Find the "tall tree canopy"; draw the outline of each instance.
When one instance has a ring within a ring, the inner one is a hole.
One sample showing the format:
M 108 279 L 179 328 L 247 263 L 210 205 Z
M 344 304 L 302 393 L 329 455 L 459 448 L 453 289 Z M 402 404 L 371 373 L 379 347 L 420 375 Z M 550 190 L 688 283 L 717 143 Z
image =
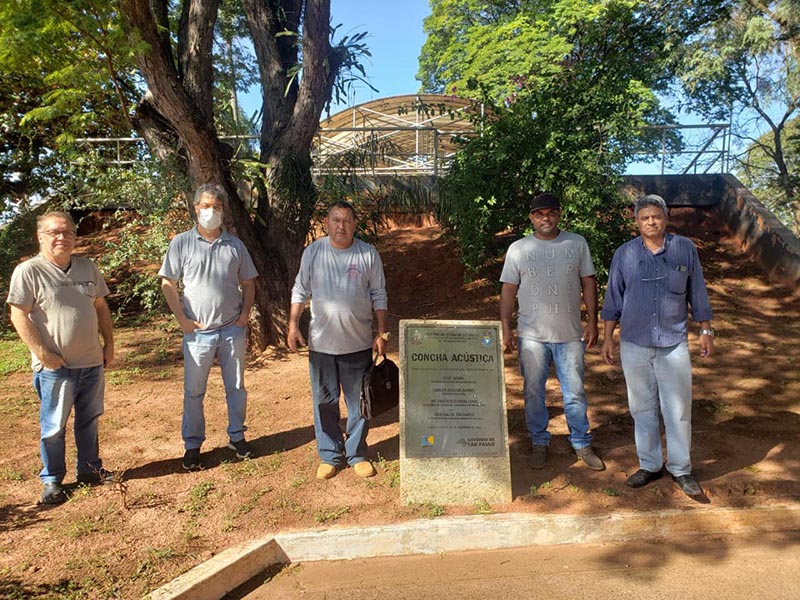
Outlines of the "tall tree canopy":
M 218 183 L 228 189 L 230 224 L 250 249 L 259 272 L 254 334 L 259 347 L 283 339 L 291 285 L 317 199 L 311 177 L 311 142 L 324 107 L 353 73 L 362 73 L 359 57 L 367 53 L 361 33 L 332 44 L 329 0 L 16 0 L 0 8 L 1 72 L 20 76 L 19 89 L 41 90 L 33 98 L 4 96 L 0 101 L 16 106 L 16 125 L 39 123 L 45 130 L 35 142 L 57 146 L 67 132 L 80 137 L 112 135 L 134 130 L 146 140 L 153 155 L 184 173 L 187 192 L 202 183 Z M 239 192 L 232 148 L 220 140 L 223 133 L 241 133 L 232 90 L 252 82 L 259 83 L 262 103 L 258 150 L 254 163 L 261 166 L 257 193 L 245 199 Z M 256 60 L 237 57 L 233 41 L 246 36 Z M 5 178 L 7 188 L 20 180 L 18 159 Z M 24 151 L 25 135 L 38 134 L 31 128 L 14 143 Z M 53 52 L 41 53 L 35 49 L 54 48 Z
M 738 155 L 740 170 L 749 184 L 753 184 L 780 213 L 790 214 L 789 224 L 800 234 L 800 173 L 797 169 L 797 144 L 792 144 L 787 138 L 789 124 L 800 115 L 800 2 L 793 0 L 766 2 L 759 0 L 741 0 L 731 3 L 726 12 L 707 26 L 681 48 L 682 76 L 686 92 L 696 110 L 714 119 L 731 116 L 734 122 L 734 132 L 744 144 L 743 153 Z
M 567 226 L 587 235 L 598 264 L 607 264 L 621 230 L 616 182 L 627 160 L 642 144 L 639 126 L 673 121 L 673 117 L 660 104 L 658 92 L 665 92 L 673 80 L 675 61 L 672 49 L 717 10 L 718 2 L 682 2 L 618 0 L 591 3 L 584 0 L 520 0 L 516 2 L 475 2 L 471 0 L 432 0 L 432 15 L 424 22 L 428 37 L 421 54 L 419 75 L 423 89 L 479 98 L 495 106 L 491 117 L 481 124 L 482 137 L 471 141 L 457 159 L 450 176 L 446 178 L 442 217 L 457 235 L 469 265 L 478 268 L 493 252 L 493 235 L 507 228 L 526 228 L 526 196 L 546 189 L 562 196 Z M 645 147 L 653 148 L 653 140 L 644 139 Z

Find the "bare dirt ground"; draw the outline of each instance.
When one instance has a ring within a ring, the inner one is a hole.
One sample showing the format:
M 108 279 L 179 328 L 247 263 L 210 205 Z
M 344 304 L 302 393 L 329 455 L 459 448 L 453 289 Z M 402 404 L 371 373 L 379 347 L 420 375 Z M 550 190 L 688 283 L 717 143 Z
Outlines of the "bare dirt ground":
M 248 435 L 257 456 L 239 463 L 227 448 L 225 406 L 219 371 L 212 372 L 206 404 L 207 440 L 203 448 L 206 471 L 183 473 L 180 431 L 182 383 L 180 337 L 171 320 L 142 327 L 118 329 L 118 362 L 107 374 L 106 412 L 101 421 L 101 450 L 107 467 L 124 473 L 124 482 L 100 488 L 74 487 L 69 503 L 54 508 L 39 507 L 38 409 L 28 371 L 5 375 L 0 396 L 0 598 L 136 598 L 233 544 L 279 531 L 340 525 L 379 524 L 440 515 L 473 514 L 477 507 L 403 506 L 399 500 L 398 427 L 396 410 L 375 419 L 368 438 L 379 475 L 365 481 L 347 469 L 328 482 L 314 479 L 316 463 L 306 354 L 292 355 L 275 349 L 252 359 L 245 378 L 249 392 Z M 691 234 L 699 246 L 715 311 L 716 355 L 702 362 L 696 354 L 696 334 L 689 336 L 694 352 L 694 469 L 707 494 L 706 507 L 742 507 L 775 505 L 800 502 L 800 303 L 796 291 L 770 284 L 713 213 L 682 209 L 674 213 L 678 231 Z M 496 512 L 596 514 L 667 509 L 693 510 L 705 506 L 686 497 L 666 478 L 638 491 L 628 489 L 623 481 L 637 466 L 621 368 L 604 365 L 596 348 L 587 354 L 587 389 L 596 448 L 609 469 L 596 473 L 579 465 L 569 449 L 557 382 L 548 383 L 553 447 L 547 468 L 535 472 L 526 467 L 529 444 L 524 423 L 521 384 L 516 357 L 507 354 L 505 363 L 514 501 L 490 507 Z M 497 319 L 498 306 L 497 274 L 467 284 L 454 250 L 436 225 L 394 227 L 379 244 L 386 267 L 393 331 L 401 318 Z M 396 335 L 388 352 L 397 359 Z M 68 433 L 68 450 L 75 448 Z

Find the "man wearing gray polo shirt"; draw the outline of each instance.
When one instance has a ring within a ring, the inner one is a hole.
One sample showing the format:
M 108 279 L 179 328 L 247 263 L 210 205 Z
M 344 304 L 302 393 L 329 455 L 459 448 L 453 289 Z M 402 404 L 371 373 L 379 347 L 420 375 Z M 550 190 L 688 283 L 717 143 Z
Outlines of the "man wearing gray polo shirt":
M 301 263 L 292 292 L 287 344 L 293 352 L 306 343 L 299 329 L 299 321 L 307 300 L 311 297 L 311 317 L 309 341 L 309 367 L 314 408 L 314 420 L 318 454 L 321 460 L 316 476 L 320 479 L 329 479 L 346 465 L 351 465 L 358 476 L 367 477 L 375 475 L 374 466 L 366 459 L 368 423 L 360 414 L 359 406 L 362 377 L 372 361 L 372 351 L 383 354 L 388 305 L 382 261 L 374 247 L 354 237 L 357 221 L 354 209 L 348 202 L 341 201 L 333 204 L 329 210 L 327 220 L 328 236 L 314 241 L 303 252 Z M 343 393 L 347 409 L 346 440 L 339 426 L 339 402 Z M 373 340 L 372 327 L 373 310 L 377 321 L 377 332 Z
M 254 281 L 258 274 L 249 253 L 240 239 L 222 229 L 223 209 L 227 194 L 223 187 L 207 183 L 196 190 L 194 204 L 197 221 L 196 227 L 175 237 L 170 244 L 159 274 L 162 279 L 162 291 L 183 332 L 184 388 L 182 433 L 185 449 L 182 465 L 185 470 L 201 469 L 200 448 L 205 439 L 205 423 L 203 404 L 209 373 L 215 357 L 219 360 L 228 411 L 228 446 L 242 460 L 253 455 L 244 437 L 247 393 L 244 386 L 245 340 L 246 327 L 255 292 Z M 179 280 L 183 286 L 182 299 L 178 290 Z

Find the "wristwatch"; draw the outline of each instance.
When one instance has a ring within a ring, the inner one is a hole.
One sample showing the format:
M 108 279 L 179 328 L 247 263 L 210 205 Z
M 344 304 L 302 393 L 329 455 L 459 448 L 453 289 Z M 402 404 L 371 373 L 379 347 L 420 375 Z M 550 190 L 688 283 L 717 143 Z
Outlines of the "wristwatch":
M 711 337 L 715 337 L 715 333 L 714 329 L 710 328 L 708 329 L 701 329 L 700 331 L 700 335 L 707 335 Z

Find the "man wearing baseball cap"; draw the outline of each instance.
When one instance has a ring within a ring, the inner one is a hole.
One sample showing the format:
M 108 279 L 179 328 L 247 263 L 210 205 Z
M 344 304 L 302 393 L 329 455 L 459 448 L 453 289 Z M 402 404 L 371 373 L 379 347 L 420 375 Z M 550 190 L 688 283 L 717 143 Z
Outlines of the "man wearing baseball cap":
M 509 351 L 518 345 L 520 368 L 523 376 L 526 421 L 533 447 L 528 465 L 536 470 L 545 467 L 551 435 L 548 431 L 549 417 L 545 399 L 545 390 L 551 362 L 555 368 L 562 392 L 570 442 L 577 456 L 592 470 L 605 470 L 605 464 L 592 450 L 584 385 L 584 352 L 596 344 L 598 337 L 597 312 L 597 281 L 588 245 L 582 236 L 558 229 L 562 205 L 552 194 L 542 193 L 532 198 L 529 217 L 535 232 L 513 243 L 508 249 L 500 279 L 502 286 L 500 305 L 504 350 Z M 512 318 L 515 306 L 515 297 L 518 301 L 517 343 L 513 335 Z M 586 306 L 588 318 L 584 325 L 581 318 L 581 302 Z

